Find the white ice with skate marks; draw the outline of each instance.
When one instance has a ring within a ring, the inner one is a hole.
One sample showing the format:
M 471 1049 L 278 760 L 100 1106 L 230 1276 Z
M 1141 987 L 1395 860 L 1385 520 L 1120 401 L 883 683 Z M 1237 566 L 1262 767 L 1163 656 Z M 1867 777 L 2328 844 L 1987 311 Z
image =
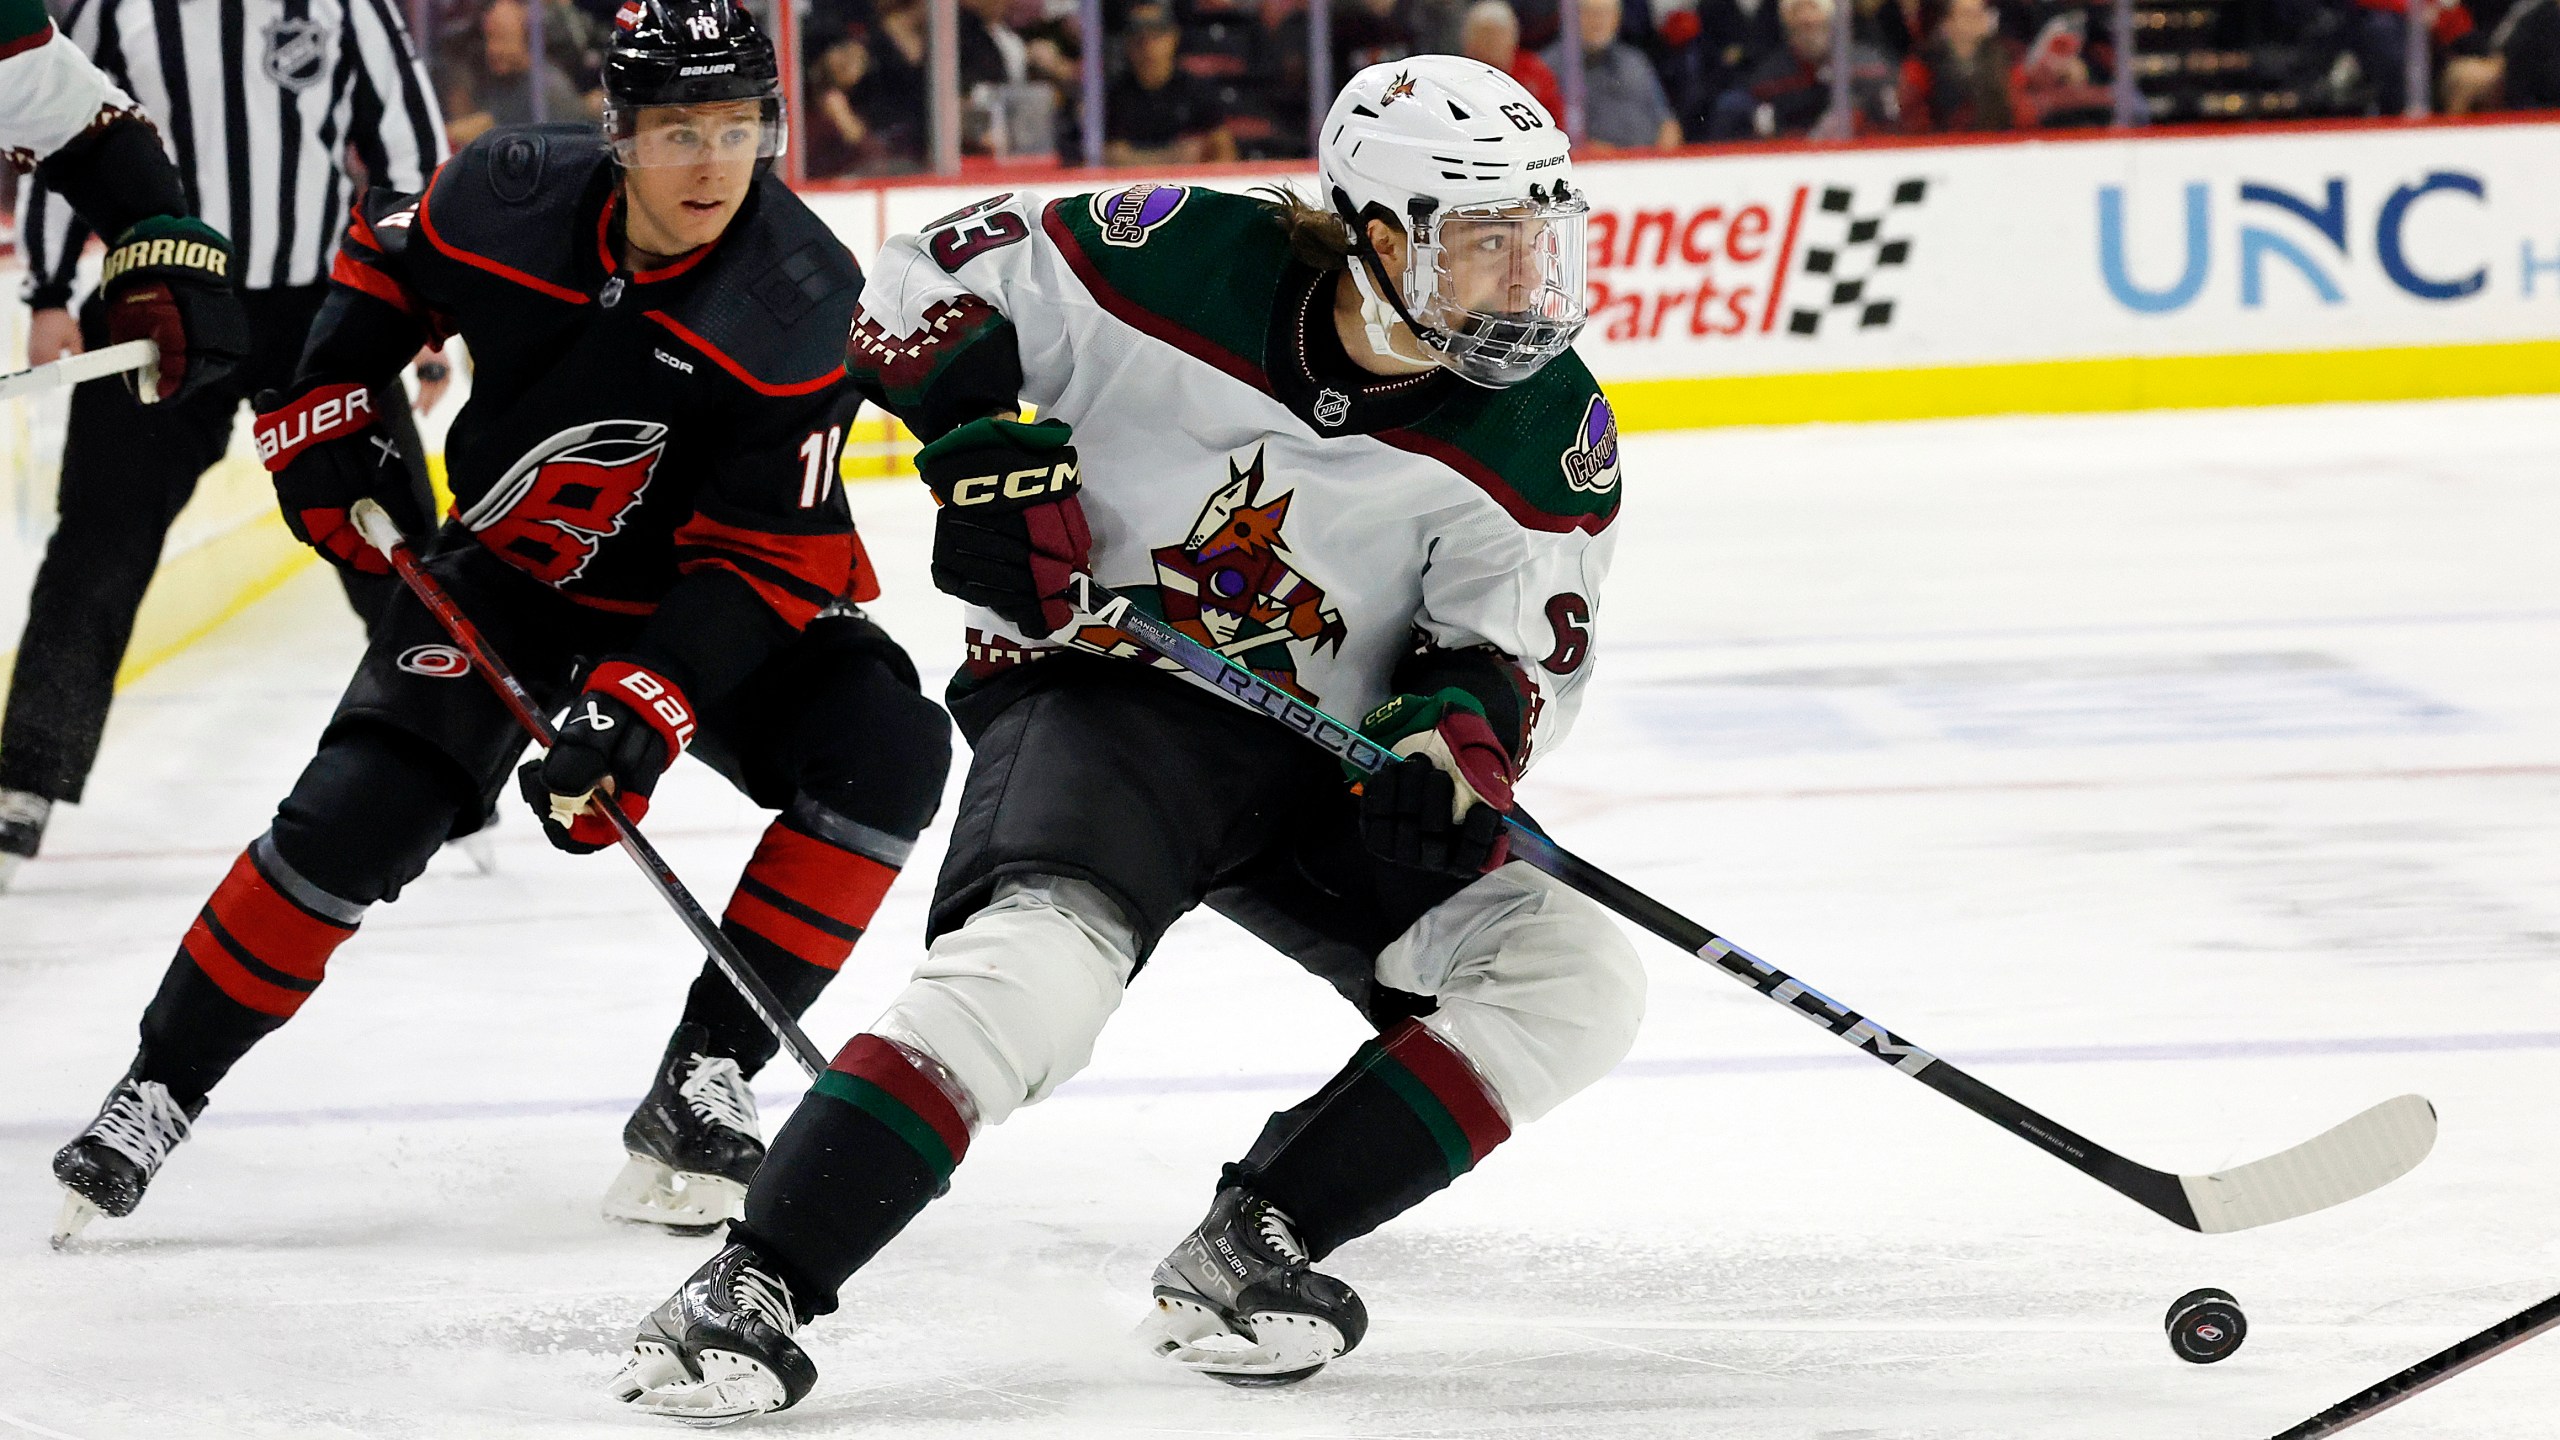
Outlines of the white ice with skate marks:
M 2506 402 L 1630 437 L 1626 526 L 1583 727 L 1523 791 L 1559 838 L 1792 972 L 2097 1141 L 2158 1167 L 2204 1174 L 2277 1152 L 2391 1095 L 2425 1093 L 2444 1114 L 2437 1151 L 2411 1175 L 2336 1210 L 2233 1236 L 2184 1233 L 1648 939 L 1653 1009 L 1632 1059 L 1424 1208 L 1333 1258 L 1374 1315 L 1363 1347 L 1295 1390 L 1251 1394 L 1176 1372 L 1127 1344 L 1156 1260 L 1207 1208 L 1218 1165 L 1340 1062 L 1361 1032 L 1337 1000 L 1212 917 L 1185 922 L 1140 979 L 1083 1081 L 979 1140 L 952 1187 L 804 1336 L 822 1376 L 809 1401 L 754 1428 L 793 1435 L 1731 1437 L 1735 1440 L 2258 1440 L 2560 1286 L 2560 1126 L 2550 1099 L 2560 1048 L 2560 572 L 2560 403 Z M 114 1081 L 177 935 L 304 760 L 357 648 L 332 584 L 313 573 L 126 697 L 90 793 L 0 904 L 0 1294 L 0 1435 L 487 1437 L 667 1433 L 602 1396 L 637 1320 L 711 1250 L 600 1219 L 619 1139 L 697 961 L 623 861 L 555 856 L 510 813 L 492 879 L 449 856 L 345 949 L 307 1011 L 243 1064 L 132 1219 L 98 1221 L 72 1256 L 45 1249 L 57 1196 L 44 1165 Z M 2560 1355 L 2527 1346 L 2370 1423 L 2356 1439 L 2544 1437 L 2560 1399 Z M 853 494 L 894 597 L 880 609 L 931 674 L 948 670 L 957 637 L 922 575 L 922 495 L 891 484 Z M 706 900 L 718 903 L 760 818 L 690 765 L 665 785 L 651 828 Z M 871 1017 L 915 958 L 937 833 L 809 1027 L 828 1046 Z M 2206 1284 L 2236 1293 L 2252 1321 L 2246 1347 L 2210 1369 L 2174 1360 L 2159 1325 L 2170 1299 Z M 764 1076 L 769 1128 L 797 1086 L 779 1069 Z

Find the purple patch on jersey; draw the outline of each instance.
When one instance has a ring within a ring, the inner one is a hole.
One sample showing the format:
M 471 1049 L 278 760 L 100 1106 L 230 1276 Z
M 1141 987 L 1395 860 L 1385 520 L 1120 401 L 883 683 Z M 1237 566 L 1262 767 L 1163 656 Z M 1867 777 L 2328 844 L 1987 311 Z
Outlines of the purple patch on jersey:
M 1117 247 L 1134 248 L 1144 244 L 1152 230 L 1171 220 L 1187 201 L 1189 190 L 1185 187 L 1145 182 L 1117 191 L 1097 194 L 1090 203 L 1094 221 L 1101 226 L 1104 243 Z
M 1602 494 L 1615 488 L 1620 479 L 1618 429 L 1614 414 L 1604 397 L 1595 394 L 1588 402 L 1577 442 L 1559 458 L 1570 489 Z

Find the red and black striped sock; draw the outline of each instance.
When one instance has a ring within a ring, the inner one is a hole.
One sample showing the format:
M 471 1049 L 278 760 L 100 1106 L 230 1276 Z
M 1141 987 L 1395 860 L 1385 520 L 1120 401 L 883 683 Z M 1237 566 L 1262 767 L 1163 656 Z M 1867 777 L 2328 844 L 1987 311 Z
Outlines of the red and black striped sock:
M 903 865 L 913 841 L 857 825 L 803 800 L 771 822 L 740 880 L 722 921 L 722 929 L 795 1019 L 806 1011 L 842 967 Z M 735 1058 L 750 1077 L 777 1053 L 778 1041 L 715 966 L 707 962 L 688 998 L 684 1018 L 706 1028 L 710 1053 Z
M 732 1237 L 774 1261 L 808 1314 L 825 1314 L 836 1308 L 836 1290 L 948 1185 L 949 1177 L 967 1152 L 972 1130 L 961 1100 L 909 1050 L 867 1032 L 851 1039 L 775 1137 L 747 1198 L 746 1213 Z
M 239 857 L 186 933 L 158 991 L 144 1014 L 137 1078 L 161 1081 L 181 1102 L 198 1102 L 255 1043 L 292 1017 L 322 981 L 330 955 L 355 932 L 365 907 L 321 891 L 283 862 L 264 835 Z
M 1222 1185 L 1245 1185 L 1289 1216 L 1313 1259 L 1376 1228 L 1462 1176 L 1511 1133 L 1501 1109 L 1468 1062 L 1448 1042 L 1416 1020 L 1406 1019 L 1360 1047 L 1344 1070 L 1306 1102 L 1273 1116 L 1245 1160 L 1227 1166 Z

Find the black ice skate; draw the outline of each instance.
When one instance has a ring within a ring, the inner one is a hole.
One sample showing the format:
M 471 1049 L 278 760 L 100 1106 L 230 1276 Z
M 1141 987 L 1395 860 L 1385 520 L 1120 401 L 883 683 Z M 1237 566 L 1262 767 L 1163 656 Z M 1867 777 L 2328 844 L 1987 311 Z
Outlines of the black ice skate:
M 743 1214 L 744 1194 L 765 1154 L 755 1102 L 736 1060 L 702 1054 L 708 1034 L 699 1024 L 683 1023 L 677 1027 L 652 1088 L 626 1124 L 622 1137 L 630 1159 L 609 1190 L 602 1206 L 608 1218 L 664 1226 L 679 1233 L 699 1235 Z
M 187 1137 L 205 1102 L 183 1107 L 160 1082 L 135 1080 L 128 1074 L 110 1093 L 94 1121 L 53 1157 L 53 1172 L 67 1192 L 52 1240 L 60 1248 L 100 1213 L 118 1218 L 131 1214 L 170 1152 Z
M 630 1355 L 610 1387 L 616 1398 L 644 1412 L 700 1426 L 722 1425 L 749 1416 L 788 1408 L 805 1396 L 816 1382 L 816 1366 L 790 1337 L 800 1323 L 787 1285 L 748 1247 L 731 1244 L 703 1266 L 640 1324 Z
M 1160 1263 L 1154 1274 L 1155 1308 L 1139 1328 L 1139 1338 L 1161 1357 L 1238 1386 L 1274 1386 L 1301 1381 L 1359 1344 L 1368 1323 L 1363 1303 L 1347 1284 L 1311 1269 L 1288 1217 L 1240 1186 L 1220 1191 L 1207 1218 Z
M 19 790 L 0 789 L 0 889 L 5 889 L 21 865 L 38 854 L 53 802 L 47 797 Z

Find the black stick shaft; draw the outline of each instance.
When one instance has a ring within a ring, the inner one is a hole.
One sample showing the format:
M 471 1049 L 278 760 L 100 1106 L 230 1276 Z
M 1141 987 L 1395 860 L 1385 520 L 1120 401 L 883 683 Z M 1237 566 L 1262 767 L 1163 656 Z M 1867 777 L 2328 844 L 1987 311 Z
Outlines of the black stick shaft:
M 1507 819 L 1512 854 L 1683 950 L 1691 953 L 1881 1061 L 2186 1229 L 2201 1229 L 2192 1204 L 2176 1177 L 2132 1162 L 2073 1132 L 1726 940 L 1514 819 Z M 1206 681 L 1248 708 L 1258 709 L 1364 773 L 1374 773 L 1399 759 L 1351 726 L 1265 680 L 1081 573 L 1069 582 L 1066 598 L 1084 613 Z
M 826 1072 L 828 1062 L 659 853 L 616 804 L 598 802 L 595 807 L 614 828 L 622 850 L 631 857 L 764 1024 L 813 1081 Z M 548 747 L 553 739 L 550 725 L 513 673 L 486 643 L 477 628 L 424 568 L 380 507 L 359 500 L 355 521 L 368 540 L 383 552 L 400 577 L 486 679 L 515 720 L 538 744 Z
M 2545 1332 L 2560 1327 L 2560 1295 L 2555 1295 L 2410 1367 L 2281 1434 L 2273 1440 L 2320 1440 L 2391 1408 Z

